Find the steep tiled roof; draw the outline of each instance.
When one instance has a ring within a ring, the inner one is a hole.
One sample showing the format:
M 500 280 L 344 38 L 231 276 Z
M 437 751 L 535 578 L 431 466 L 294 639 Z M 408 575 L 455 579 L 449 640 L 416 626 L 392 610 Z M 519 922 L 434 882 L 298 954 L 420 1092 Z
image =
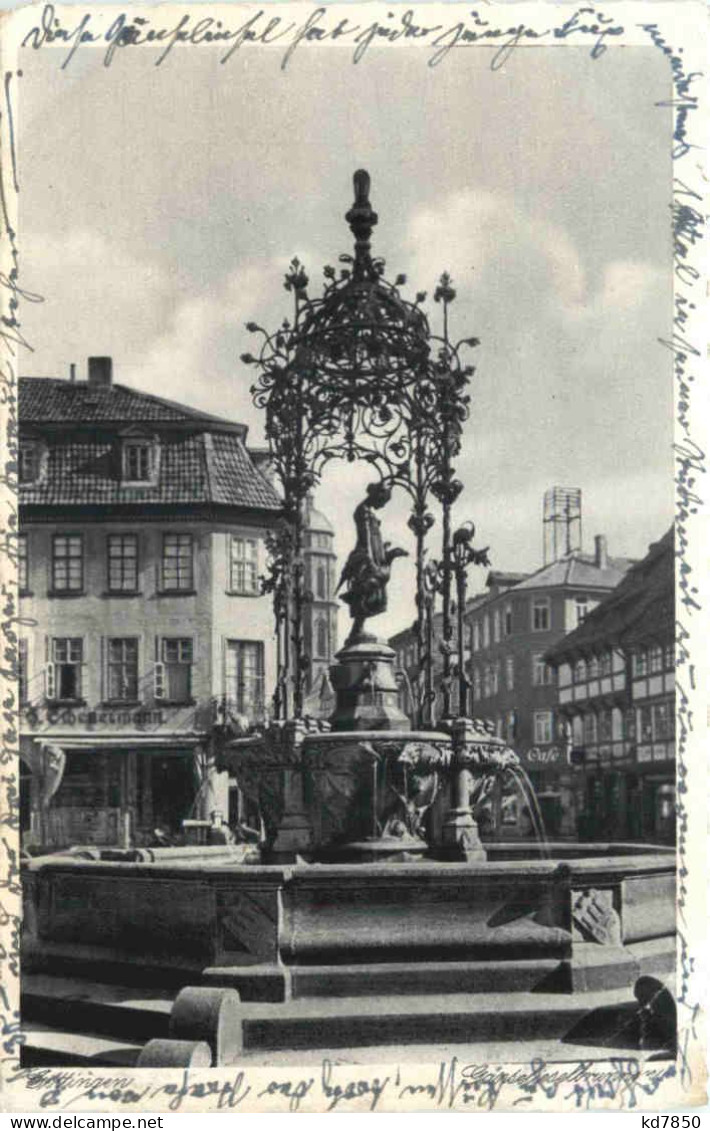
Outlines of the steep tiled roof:
M 282 503 L 261 471 L 254 465 L 244 444 L 246 428 L 164 400 L 115 385 L 105 389 L 49 379 L 20 379 L 20 428 L 42 436 L 47 448 L 46 465 L 38 482 L 19 485 L 19 502 L 24 506 L 110 505 L 141 504 L 213 504 L 278 511 Z M 127 424 L 150 423 L 160 444 L 157 481 L 143 485 L 126 485 L 121 479 L 120 436 Z
M 43 423 L 108 423 L 117 424 L 122 422 L 175 423 L 205 422 L 235 428 L 235 423 L 189 407 L 115 383 L 107 387 L 97 387 L 84 382 L 74 382 L 53 378 L 34 378 L 24 377 L 19 380 L 18 408 L 20 421 L 24 424 Z
M 646 557 L 631 568 L 617 587 L 591 611 L 579 627 L 556 643 L 547 656 L 559 662 L 565 657 L 615 646 L 629 647 L 653 641 L 672 641 L 675 633 L 674 588 L 674 532 L 672 527 L 661 539 L 652 545 Z
M 213 498 L 215 502 L 232 505 L 248 505 L 280 510 L 281 504 L 273 488 L 258 468 L 254 466 L 241 439 L 237 435 L 214 432 L 212 436 L 212 484 Z

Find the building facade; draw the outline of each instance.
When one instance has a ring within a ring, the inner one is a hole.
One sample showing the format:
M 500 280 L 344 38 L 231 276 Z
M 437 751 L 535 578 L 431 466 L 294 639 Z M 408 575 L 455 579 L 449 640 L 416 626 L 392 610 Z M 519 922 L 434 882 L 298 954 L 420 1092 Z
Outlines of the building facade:
M 19 570 L 21 625 L 21 744 L 24 838 L 50 846 L 83 843 L 134 845 L 150 843 L 157 829 L 176 834 L 187 816 L 229 815 L 229 782 L 215 771 L 212 754 L 213 729 L 234 715 L 253 723 L 266 715 L 275 678 L 274 630 L 270 600 L 260 595 L 267 533 L 279 518 L 280 500 L 249 454 L 246 427 L 113 383 L 110 358 L 91 358 L 86 382 L 38 378 L 20 378 L 19 511 Z
M 307 708 L 309 713 L 328 716 L 334 707 L 334 698 L 329 680 L 329 671 L 337 649 L 338 623 L 338 603 L 334 595 L 338 580 L 333 527 L 325 515 L 315 507 L 313 496 L 307 497 L 304 530 L 305 586 L 307 595 L 303 631 L 305 652 L 309 659 L 309 669 L 307 679 Z
M 544 657 L 552 644 L 574 629 L 620 581 L 631 562 L 609 556 L 604 536 L 596 536 L 594 555 L 574 552 L 526 576 L 492 572 L 488 578 L 489 596 L 467 616 L 471 637 L 471 682 L 474 715 L 492 721 L 498 734 L 514 748 L 534 788 L 549 837 L 576 837 L 578 803 L 574 773 L 569 763 L 567 735 L 558 707 L 555 671 Z M 523 799 L 512 790 L 500 798 L 495 822 L 506 836 L 526 835 L 530 830 L 529 810 Z
M 672 528 L 625 577 L 616 589 L 571 634 L 558 641 L 545 657 L 558 671 L 558 711 L 566 721 L 571 735 L 572 759 L 578 768 L 581 795 L 580 832 L 589 837 L 671 842 L 675 834 L 675 678 L 674 547 Z

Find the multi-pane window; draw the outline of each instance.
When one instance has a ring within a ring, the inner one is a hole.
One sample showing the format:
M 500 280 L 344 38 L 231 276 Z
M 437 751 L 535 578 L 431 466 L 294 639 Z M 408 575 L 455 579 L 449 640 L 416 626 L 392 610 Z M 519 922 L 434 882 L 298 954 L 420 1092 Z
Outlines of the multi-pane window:
M 512 656 L 508 656 L 505 661 L 506 677 L 506 686 L 508 690 L 512 690 L 514 687 L 514 659 Z
M 598 678 L 599 672 L 599 662 L 597 657 L 593 655 L 589 659 L 587 663 L 587 677 L 590 679 L 594 679 Z
M 153 448 L 150 442 L 142 441 L 124 442 L 123 451 L 123 479 L 130 482 L 151 482 L 153 466 Z
M 653 713 L 650 705 L 640 707 L 638 715 L 638 723 L 639 741 L 642 743 L 649 743 L 653 741 Z
M 540 686 L 549 685 L 552 681 L 552 670 L 549 665 L 545 663 L 543 653 L 535 653 L 532 658 L 533 671 L 532 669 L 533 683 L 536 686 Z
M 513 626 L 513 613 L 511 604 L 506 604 L 504 611 L 504 632 L 505 636 L 509 636 L 512 634 Z
M 490 621 L 488 616 L 483 617 L 483 647 L 486 648 L 490 645 Z
M 585 596 L 577 596 L 575 599 L 576 623 L 578 626 L 583 622 L 588 612 L 588 598 Z
M 19 638 L 18 643 L 18 685 L 19 701 L 20 705 L 27 703 L 29 698 L 28 691 L 28 642 L 26 638 Z
M 533 721 L 534 723 L 534 740 L 536 744 L 541 744 L 550 743 L 552 740 L 553 718 L 552 711 L 538 711 L 534 713 Z
M 236 593 L 247 593 L 251 594 L 259 592 L 257 544 L 257 540 L 234 536 L 231 540 L 230 579 L 230 590 Z
M 633 675 L 637 677 L 644 676 L 648 673 L 648 656 L 645 649 L 640 649 L 633 654 L 632 662 L 633 668 Z
M 606 708 L 599 713 L 598 727 L 599 739 L 600 742 L 611 742 L 613 734 L 612 712 Z
M 163 589 L 171 591 L 193 590 L 193 538 L 191 534 L 164 534 L 163 539 L 163 554 L 162 563 Z
M 109 701 L 127 701 L 134 702 L 138 700 L 138 640 L 134 638 L 110 638 L 107 643 L 107 692 Z
M 674 669 L 675 659 L 675 649 L 673 643 L 665 647 L 663 652 L 664 658 L 664 667 L 668 670 Z
M 550 628 L 550 603 L 548 598 L 537 598 L 533 600 L 532 609 L 532 627 L 533 631 L 548 631 Z
M 497 696 L 499 689 L 499 679 L 500 665 L 497 661 L 492 667 L 492 694 Z
M 671 702 L 662 702 L 653 705 L 653 724 L 654 740 L 659 741 L 671 739 L 674 733 L 674 715 Z
M 574 683 L 582 683 L 586 681 L 587 677 L 587 665 L 584 659 L 579 659 L 574 666 Z
M 599 661 L 600 667 L 600 676 L 606 676 L 611 675 L 612 671 L 612 654 L 610 650 L 607 650 L 601 653 Z
M 38 444 L 32 443 L 21 443 L 19 448 L 18 457 L 18 476 L 20 485 L 34 482 L 39 478 L 40 464 L 40 448 Z
M 263 713 L 264 693 L 264 678 L 263 645 L 259 642 L 229 640 L 226 645 L 225 668 L 225 689 L 227 704 L 233 711 L 250 719 L 259 719 Z
M 663 670 L 663 649 L 659 646 L 654 646 L 649 651 L 649 672 L 654 674 L 659 673 Z
M 81 592 L 83 588 L 83 554 L 82 535 L 54 535 L 53 540 L 52 567 L 52 589 L 57 592 Z
M 473 672 L 473 694 L 474 700 L 480 700 L 482 688 L 481 673 L 479 669 L 475 668 Z
M 592 745 L 596 744 L 597 738 L 597 719 L 596 714 L 590 712 L 584 716 L 584 741 L 586 745 Z
M 110 591 L 121 592 L 133 592 L 137 590 L 138 584 L 138 555 L 137 534 L 116 534 L 108 536 L 108 587 Z
M 193 642 L 191 638 L 163 638 L 160 643 L 159 660 L 155 668 L 155 683 L 154 694 L 156 699 L 165 700 L 175 703 L 183 703 L 191 701 L 192 687 Z
M 472 642 L 473 651 L 475 652 L 480 650 L 481 646 L 481 627 L 480 622 L 476 621 L 473 625 Z
M 52 700 L 71 701 L 80 699 L 82 694 L 83 639 L 79 638 L 52 638 L 49 661 L 47 668 L 47 697 Z
M 497 608 L 493 614 L 493 634 L 494 642 L 499 642 L 501 638 L 501 616 L 500 612 Z
M 20 534 L 17 541 L 18 561 L 18 586 L 21 593 L 27 590 L 29 586 L 28 581 L 29 572 L 28 551 L 28 542 L 26 534 Z

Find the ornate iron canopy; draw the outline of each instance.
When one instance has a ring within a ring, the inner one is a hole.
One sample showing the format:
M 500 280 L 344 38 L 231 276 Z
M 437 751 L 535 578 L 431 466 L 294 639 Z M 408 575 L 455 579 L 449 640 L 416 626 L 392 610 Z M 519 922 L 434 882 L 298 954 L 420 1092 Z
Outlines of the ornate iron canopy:
M 425 539 L 435 520 L 429 505 L 434 498 L 442 509 L 441 586 L 445 654 L 444 711 L 450 713 L 452 631 L 450 510 L 463 485 L 455 477 L 453 463 L 460 449 L 462 428 L 469 411 L 468 384 L 474 369 L 461 361 L 460 347 L 479 344 L 472 337 L 453 344 L 449 336 L 449 309 L 456 296 L 449 275 L 442 275 L 433 297 L 442 310 L 442 333 L 433 333 L 423 306 L 427 293 L 419 291 L 412 302 L 401 296 L 405 275 L 387 282 L 384 261 L 371 255 L 371 234 L 379 219 L 369 200 L 370 176 L 363 169 L 354 174 L 355 201 L 345 216 L 355 240 L 353 254 L 339 256 L 340 270 L 326 265 L 322 293 L 317 297 L 308 296 L 309 279 L 299 259 L 292 260 L 283 285 L 293 298 L 293 313 L 272 333 L 252 322 L 246 326 L 259 340 L 258 352 L 241 356 L 257 373 L 252 392 L 256 405 L 264 410 L 271 459 L 283 489 L 285 520 L 291 535 L 281 543 L 268 583 L 283 632 L 280 687 L 275 704 L 277 715 L 292 709 L 286 686 L 291 681 L 293 713 L 301 715 L 307 658 L 303 656 L 303 601 L 302 521 L 305 498 L 320 479 L 324 466 L 332 459 L 360 460 L 371 464 L 389 485 L 405 488 L 412 502 L 410 525 L 416 537 L 417 595 L 417 637 L 422 686 L 430 689 L 432 657 L 426 635 Z M 421 695 L 420 723 L 431 723 L 432 690 Z

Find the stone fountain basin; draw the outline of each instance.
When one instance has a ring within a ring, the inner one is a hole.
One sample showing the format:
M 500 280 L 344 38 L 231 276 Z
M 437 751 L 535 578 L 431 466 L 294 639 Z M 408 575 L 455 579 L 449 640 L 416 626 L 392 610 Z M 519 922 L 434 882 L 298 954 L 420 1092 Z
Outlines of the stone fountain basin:
M 400 964 L 420 970 L 434 962 L 432 977 L 446 979 L 463 963 L 473 984 L 484 983 L 493 970 L 517 986 L 556 988 L 563 992 L 589 988 L 595 978 L 615 978 L 618 985 L 631 985 L 639 974 L 673 969 L 675 940 L 675 856 L 672 850 L 643 845 L 563 845 L 566 860 L 504 859 L 532 846 L 494 845 L 486 863 L 304 864 L 283 866 L 163 857 L 155 862 L 40 858 L 23 867 L 25 906 L 23 957 L 29 971 L 60 961 L 79 963 L 86 970 L 138 964 L 156 978 L 194 977 L 209 968 L 230 968 L 245 999 L 288 992 L 288 969 Z

